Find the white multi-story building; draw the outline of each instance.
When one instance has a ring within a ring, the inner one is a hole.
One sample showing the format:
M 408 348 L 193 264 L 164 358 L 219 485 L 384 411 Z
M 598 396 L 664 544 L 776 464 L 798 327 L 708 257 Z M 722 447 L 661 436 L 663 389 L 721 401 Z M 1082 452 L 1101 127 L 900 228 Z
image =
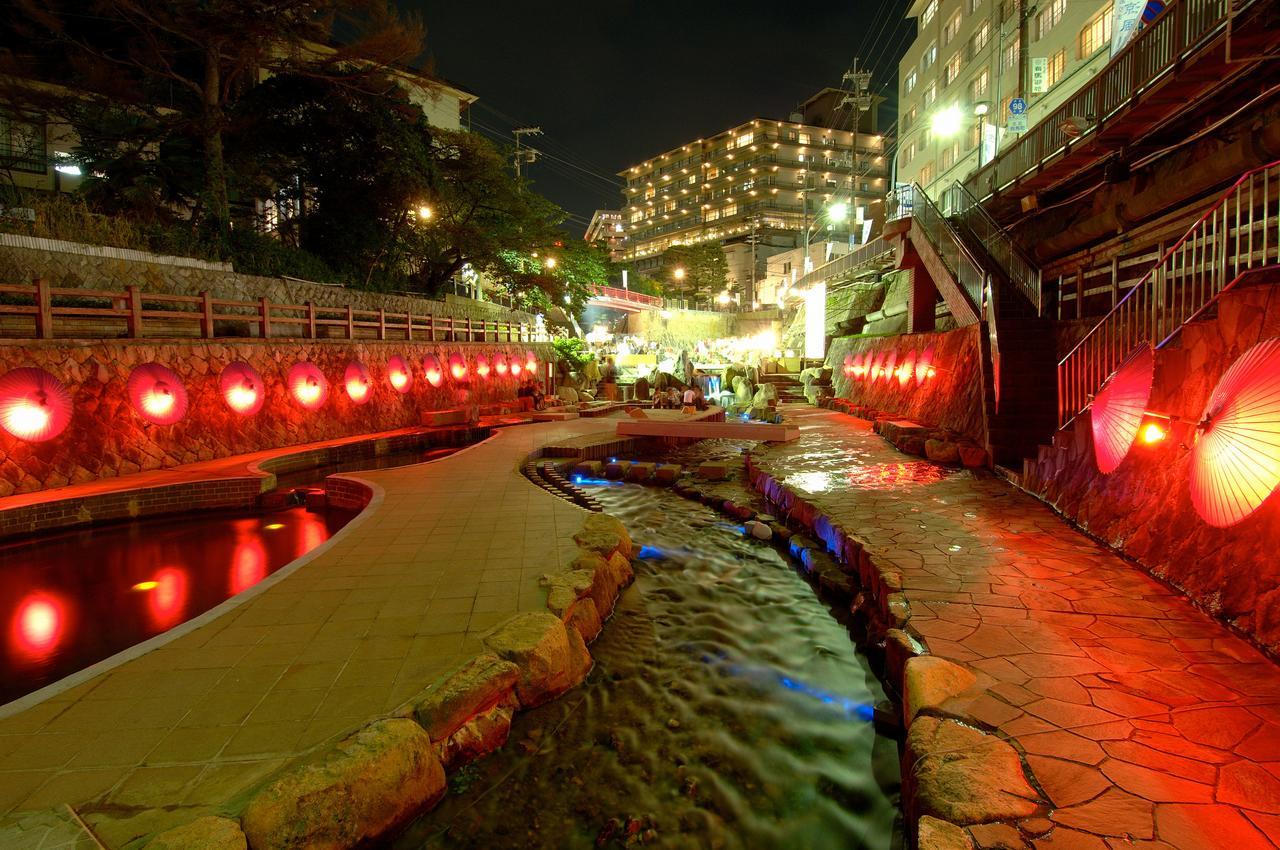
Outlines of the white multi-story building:
M 1109 62 L 1114 23 L 1113 0 L 915 0 L 907 14 L 917 22 L 917 36 L 900 62 L 896 183 L 919 183 L 931 196 L 991 160 L 1011 136 L 1008 128 L 1011 101 L 1020 96 L 1026 103 L 1027 127 L 1049 114 Z

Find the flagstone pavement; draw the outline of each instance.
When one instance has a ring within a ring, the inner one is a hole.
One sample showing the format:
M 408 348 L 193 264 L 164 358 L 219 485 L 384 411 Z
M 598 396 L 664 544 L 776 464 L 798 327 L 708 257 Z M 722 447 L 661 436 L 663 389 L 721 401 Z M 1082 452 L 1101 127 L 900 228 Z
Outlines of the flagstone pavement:
M 926 639 L 929 652 L 976 670 L 985 689 L 968 706 L 969 715 L 1014 743 L 1052 807 L 1047 819 L 1028 824 L 1023 838 L 1010 827 L 972 830 L 987 846 L 1026 847 L 1025 834 L 1033 834 L 1035 850 L 1150 848 L 1245 850 L 1280 846 L 1280 667 L 1164 584 L 1066 524 L 1041 502 L 988 474 L 959 471 L 939 476 L 939 467 L 902 455 L 868 429 L 870 423 L 824 409 L 792 408 L 788 415 L 802 426 L 801 440 L 757 452 L 756 463 L 866 544 L 872 558 L 901 568 L 911 612 L 910 628 Z
M 546 591 L 539 586 L 539 576 L 555 571 L 577 553 L 572 534 L 580 527 L 585 511 L 549 495 L 520 475 L 519 462 L 538 446 L 590 434 L 612 433 L 617 420 L 605 417 L 500 429 L 492 439 L 429 464 L 355 474 L 377 485 L 383 496 L 337 535 L 314 560 L 240 606 L 164 646 L 0 721 L 0 814 L 9 813 L 9 828 L 24 820 L 13 813 L 61 809 L 62 815 L 42 815 L 25 819 L 30 829 L 7 832 L 0 821 L 0 847 L 18 846 L 9 839 L 73 818 L 65 803 L 80 812 L 186 807 L 176 821 L 190 820 L 202 807 L 218 807 L 244 794 L 289 760 L 399 705 L 476 651 L 480 634 L 518 611 L 543 609 Z M 181 472 L 149 476 L 167 480 Z

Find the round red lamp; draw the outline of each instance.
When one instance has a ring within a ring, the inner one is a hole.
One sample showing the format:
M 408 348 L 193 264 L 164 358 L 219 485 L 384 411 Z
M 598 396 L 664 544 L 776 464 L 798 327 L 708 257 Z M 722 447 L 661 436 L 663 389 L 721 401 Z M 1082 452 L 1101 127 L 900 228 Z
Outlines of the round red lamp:
M 1149 343 L 1144 343 L 1128 355 L 1118 368 L 1103 384 L 1092 401 L 1090 415 L 1096 465 L 1101 473 L 1110 474 L 1121 464 L 1137 438 L 1148 444 L 1159 441 L 1150 439 L 1154 432 L 1143 430 L 1146 407 L 1151 397 L 1155 364 L 1153 351 Z
M 449 372 L 454 381 L 460 383 L 466 383 L 468 379 L 468 369 L 465 358 L 460 354 L 452 354 L 449 359 Z
M 539 363 L 535 354 L 531 351 L 526 351 L 524 365 L 526 371 L 532 375 L 537 371 Z
M 411 369 L 406 361 L 398 355 L 394 355 L 387 360 L 388 381 L 395 390 L 402 394 L 409 392 L 412 386 L 413 378 Z
M 491 369 L 488 359 L 483 355 L 476 355 L 474 368 L 477 376 L 482 379 L 488 379 Z
M 349 397 L 356 405 L 364 405 L 371 397 L 371 382 L 369 370 L 361 361 L 351 361 L 346 368 L 344 375 L 344 386 Z
M 157 425 L 177 424 L 185 415 L 188 407 L 188 397 L 180 378 L 171 370 L 157 363 L 147 363 L 137 367 L 131 372 L 127 385 L 127 392 L 133 408 L 144 420 Z
M 7 372 L 0 380 L 0 424 L 10 435 L 26 441 L 37 442 L 52 439 L 62 432 L 71 421 L 72 403 L 69 392 L 51 374 L 37 367 L 24 367 Z
M 505 377 L 509 372 L 509 366 L 505 355 L 496 353 L 493 357 L 492 368 L 498 377 Z
M 297 403 L 306 410 L 316 410 L 322 407 L 327 399 L 329 389 L 328 382 L 319 367 L 310 362 L 300 362 L 291 367 L 287 375 L 286 382 L 290 394 Z
M 247 363 L 236 361 L 225 367 L 220 376 L 220 390 L 225 402 L 234 412 L 246 416 L 256 414 L 261 408 L 265 400 L 265 386 L 259 373 Z
M 444 371 L 441 363 L 439 359 L 436 355 L 425 355 L 423 362 L 425 376 L 429 384 L 433 387 L 440 387 L 444 379 Z

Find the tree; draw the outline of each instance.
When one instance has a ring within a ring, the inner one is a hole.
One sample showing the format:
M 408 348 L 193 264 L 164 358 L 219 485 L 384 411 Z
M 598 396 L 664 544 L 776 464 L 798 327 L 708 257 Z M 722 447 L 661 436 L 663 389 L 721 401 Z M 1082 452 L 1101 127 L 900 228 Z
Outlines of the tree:
M 666 250 L 662 256 L 663 266 L 672 277 L 673 287 L 682 291 L 689 298 L 695 301 L 726 289 L 728 285 L 728 263 L 723 251 L 717 243 L 695 245 L 677 245 Z M 674 274 L 676 269 L 681 269 L 683 274 L 678 277 Z
M 404 20 L 386 0 L 92 0 L 53 5 L 46 0 L 16 0 L 26 21 L 16 26 L 16 34 L 33 42 L 44 41 L 60 52 L 62 77 L 78 90 L 75 98 L 63 98 L 61 104 L 74 112 L 73 127 L 90 127 L 91 113 L 114 110 L 148 119 L 134 123 L 128 136 L 116 141 L 135 154 L 181 139 L 199 153 L 200 190 L 196 208 L 222 234 L 230 220 L 228 178 L 224 153 L 224 136 L 231 107 L 240 94 L 271 73 L 300 73 L 345 79 L 385 90 L 389 85 L 387 70 L 415 58 L 421 52 L 422 26 Z M 343 32 L 348 43 L 336 48 L 328 46 L 335 31 Z

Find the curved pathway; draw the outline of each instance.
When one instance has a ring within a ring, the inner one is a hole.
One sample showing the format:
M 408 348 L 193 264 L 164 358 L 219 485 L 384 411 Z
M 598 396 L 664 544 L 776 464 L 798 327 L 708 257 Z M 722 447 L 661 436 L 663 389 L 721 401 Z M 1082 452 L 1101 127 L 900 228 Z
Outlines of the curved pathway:
M 958 471 L 940 476 L 935 465 L 902 455 L 869 430 L 869 423 L 829 411 L 800 407 L 789 414 L 804 429 L 801 440 L 759 451 L 755 463 L 865 544 L 873 559 L 900 567 L 911 611 L 910 628 L 927 640 L 929 652 L 979 671 L 979 692 L 964 703 L 963 712 L 1015 743 L 1053 809 L 1021 824 L 971 828 L 980 846 L 1118 850 L 1135 847 L 1192 850 L 1247 850 L 1280 846 L 1280 667 L 1162 583 L 1069 526 L 1036 499 L 989 475 Z

